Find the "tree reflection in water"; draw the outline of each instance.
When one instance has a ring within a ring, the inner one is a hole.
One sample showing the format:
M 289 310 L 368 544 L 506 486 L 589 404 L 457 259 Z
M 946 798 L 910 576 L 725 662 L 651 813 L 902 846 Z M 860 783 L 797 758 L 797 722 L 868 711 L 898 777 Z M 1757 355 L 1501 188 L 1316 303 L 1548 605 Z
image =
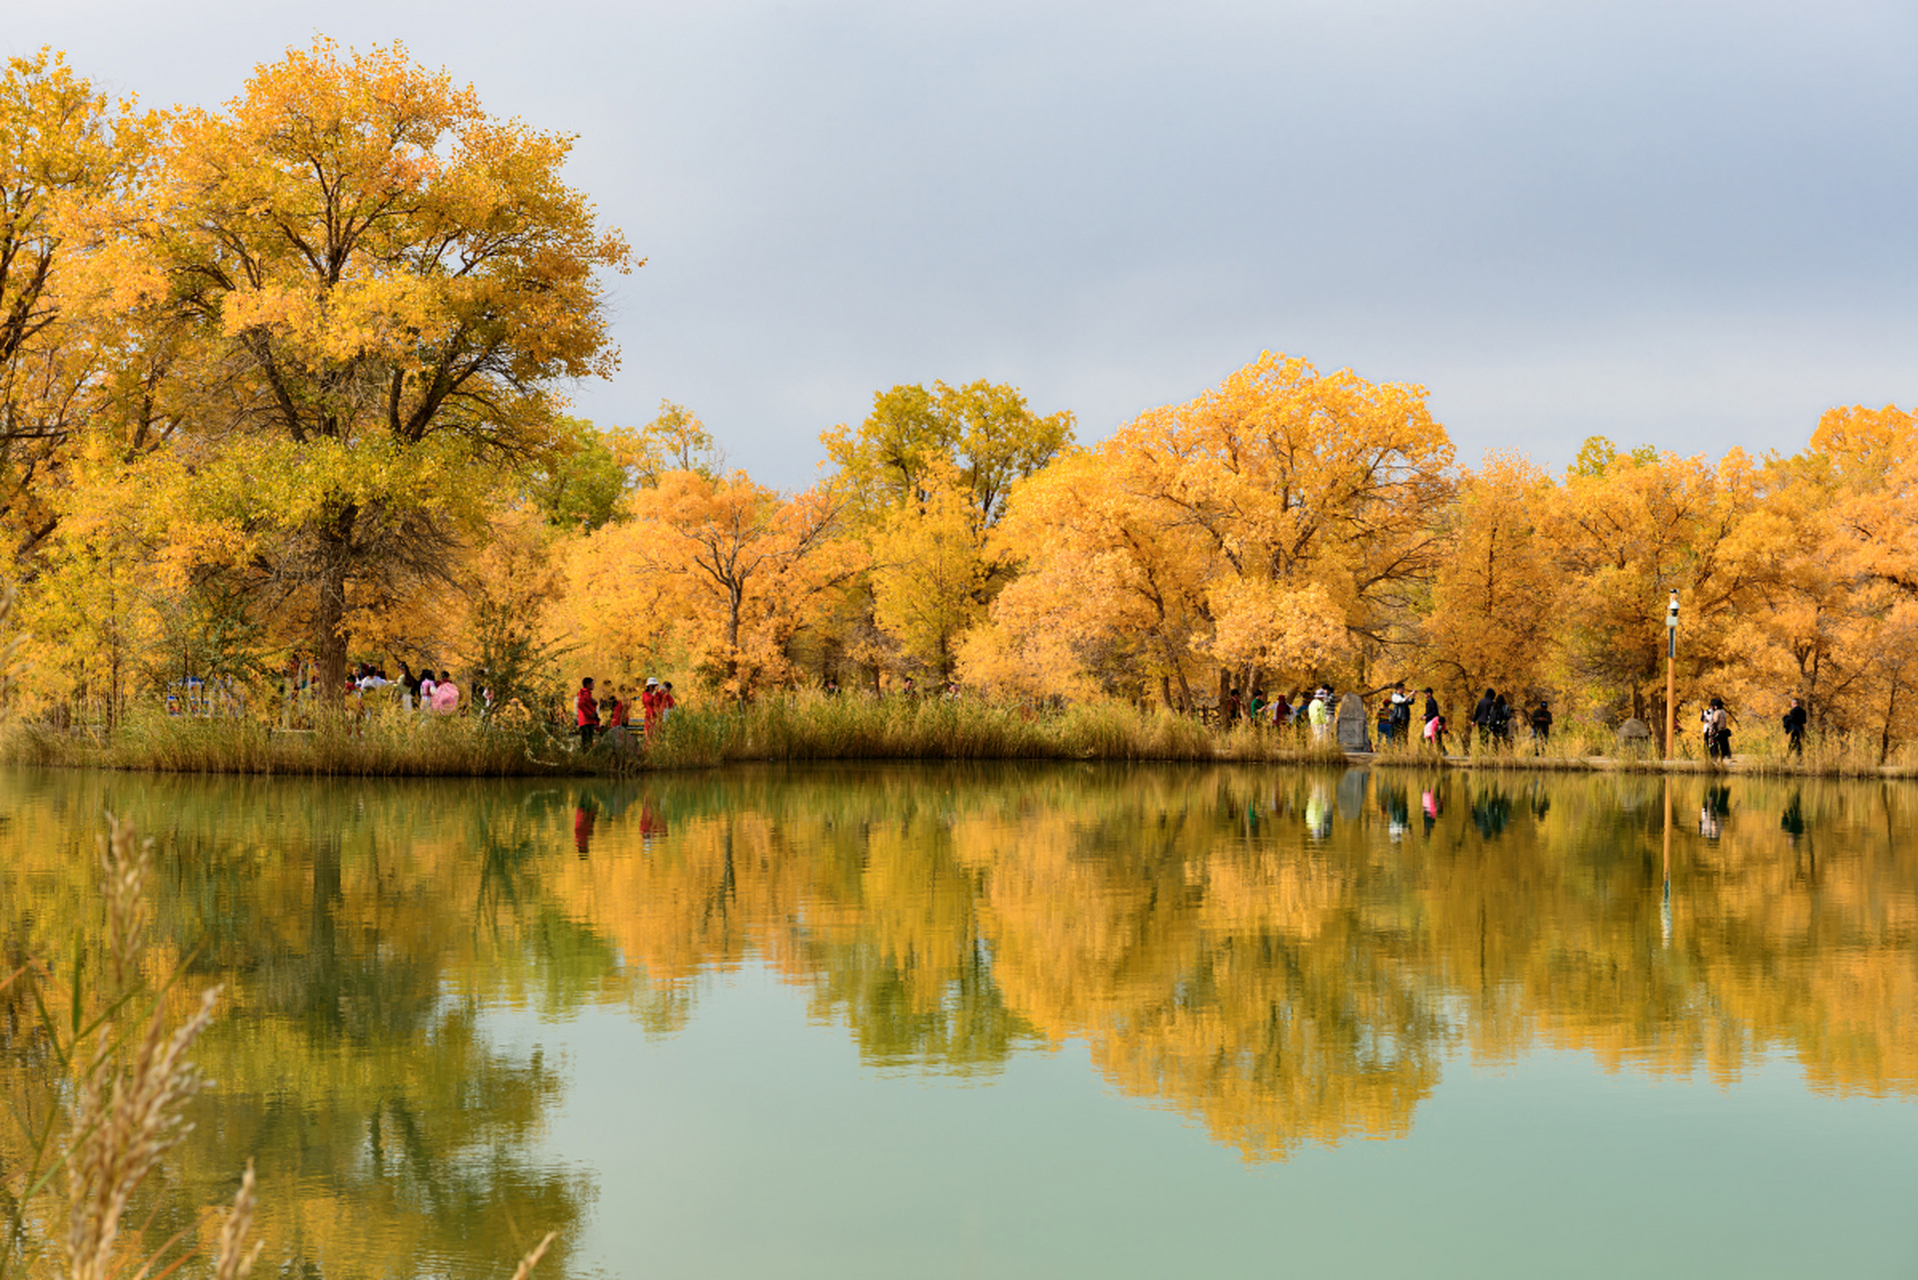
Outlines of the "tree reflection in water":
M 1302 1143 L 1403 1135 L 1453 1055 L 1508 1062 L 1540 1047 L 1581 1050 L 1612 1068 L 1732 1077 L 1766 1052 L 1793 1054 L 1815 1088 L 1892 1096 L 1918 1093 L 1917 851 L 1898 837 L 1918 815 L 1918 794 L 1898 785 L 1448 773 L 1316 774 L 1260 768 L 973 767 L 734 771 L 615 785 L 223 782 L 19 774 L 5 780 L 0 909 L 9 950 L 60 953 L 92 922 L 92 816 L 111 806 L 141 818 L 159 839 L 167 871 L 154 905 L 162 937 L 232 995 L 201 1056 L 219 1084 L 180 1160 L 184 1179 L 212 1186 L 259 1153 L 271 1257 L 332 1273 L 488 1270 L 542 1232 L 580 1222 L 594 1188 L 529 1154 L 564 1080 L 537 1052 L 515 1058 L 487 1042 L 484 1010 L 625 1007 L 652 1032 L 669 1036 L 695 1016 L 702 976 L 760 962 L 807 992 L 814 1014 L 847 1027 L 867 1063 L 886 1069 L 988 1077 L 1016 1053 L 1082 1038 L 1102 1074 L 1124 1093 L 1183 1109 L 1251 1160 L 1281 1157 Z

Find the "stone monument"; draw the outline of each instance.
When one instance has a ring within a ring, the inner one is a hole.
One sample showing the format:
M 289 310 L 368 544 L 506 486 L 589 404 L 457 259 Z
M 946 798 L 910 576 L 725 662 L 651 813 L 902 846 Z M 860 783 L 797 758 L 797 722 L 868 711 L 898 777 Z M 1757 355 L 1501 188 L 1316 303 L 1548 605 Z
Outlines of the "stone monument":
M 1372 748 L 1368 731 L 1368 717 L 1364 701 L 1357 693 L 1349 692 L 1340 699 L 1336 723 L 1338 743 L 1342 750 L 1350 752 L 1370 752 Z
M 1640 718 L 1628 718 L 1620 727 L 1617 734 L 1621 750 L 1628 755 L 1646 752 L 1652 749 L 1653 741 L 1653 732 Z

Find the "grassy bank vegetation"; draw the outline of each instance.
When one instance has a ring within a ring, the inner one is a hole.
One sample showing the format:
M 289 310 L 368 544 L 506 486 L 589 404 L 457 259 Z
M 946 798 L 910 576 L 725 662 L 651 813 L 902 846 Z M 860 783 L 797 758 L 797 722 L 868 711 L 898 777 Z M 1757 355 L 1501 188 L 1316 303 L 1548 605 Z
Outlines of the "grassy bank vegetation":
M 1243 726 L 1223 733 L 1194 719 L 1159 710 L 1142 711 L 1120 702 L 1077 703 L 1056 711 L 1033 711 L 1016 705 L 971 699 L 834 697 L 805 692 L 759 701 L 744 709 L 680 713 L 666 725 L 648 761 L 656 767 L 707 766 L 734 762 L 860 759 L 1101 759 L 1106 760 L 1343 762 L 1345 755 L 1334 747 L 1310 747 L 1294 733 L 1259 732 Z
M 1117 703 L 1092 703 L 1046 712 L 972 699 L 836 697 L 804 692 L 739 705 L 728 703 L 681 708 L 646 749 L 635 731 L 624 748 L 605 742 L 584 754 L 559 726 L 486 722 L 474 717 L 424 717 L 395 708 L 306 731 L 288 731 L 248 719 L 131 715 L 110 734 L 18 725 L 9 732 L 2 755 L 10 763 L 182 772 L 357 776 L 486 776 L 623 773 L 662 768 L 702 768 L 749 761 L 968 759 L 1342 762 L 1345 756 L 1334 747 L 1309 747 L 1295 734 L 1237 729 L 1221 733 L 1192 719 Z
M 1621 744 L 1614 730 L 1600 725 L 1567 727 L 1540 744 L 1521 731 L 1510 745 L 1487 747 L 1460 734 L 1448 734 L 1447 767 L 1520 770 L 1611 770 L 1641 772 L 1720 772 L 1837 777 L 1918 777 L 1918 751 L 1894 744 L 1889 746 L 1870 734 L 1809 734 L 1800 757 L 1791 756 L 1783 729 L 1773 726 L 1733 735 L 1734 758 L 1729 765 L 1707 759 L 1698 733 L 1681 726 L 1672 760 L 1664 760 L 1657 742 L 1628 749 Z M 1422 743 L 1381 744 L 1375 758 L 1380 765 L 1433 767 L 1432 749 Z
M 7 763 L 175 772 L 336 776 L 519 776 L 584 772 L 584 764 L 543 731 L 488 724 L 464 717 L 427 717 L 394 709 L 361 719 L 324 723 L 311 730 L 293 731 L 248 718 L 171 716 L 156 711 L 131 714 L 109 733 L 16 724 L 8 729 L 0 755 Z
M 1314 745 L 1298 730 L 1219 729 L 1191 718 L 1114 702 L 1090 702 L 1048 711 L 977 699 L 910 698 L 800 692 L 739 704 L 725 702 L 681 708 L 647 747 L 636 730 L 624 745 L 605 742 L 584 754 L 561 725 L 416 715 L 393 706 L 310 730 L 291 731 L 246 718 L 169 716 L 156 711 L 139 711 L 108 732 L 14 725 L 0 745 L 6 763 L 174 772 L 332 776 L 478 776 L 615 775 L 655 769 L 710 768 L 734 763 L 854 760 L 1082 760 L 1344 764 L 1347 756 L 1334 745 Z M 1511 746 L 1490 748 L 1451 734 L 1447 767 L 1526 769 L 1710 770 L 1695 735 L 1681 735 L 1676 760 L 1664 762 L 1652 747 L 1623 752 L 1612 730 L 1574 725 L 1540 745 L 1521 734 Z M 1918 776 L 1918 760 L 1896 748 L 1881 768 L 1878 741 L 1840 735 L 1807 738 L 1803 761 L 1789 757 L 1782 731 L 1767 728 L 1735 739 L 1734 772 L 1840 776 Z M 1382 766 L 1433 767 L 1433 755 L 1423 743 L 1379 744 L 1374 760 Z

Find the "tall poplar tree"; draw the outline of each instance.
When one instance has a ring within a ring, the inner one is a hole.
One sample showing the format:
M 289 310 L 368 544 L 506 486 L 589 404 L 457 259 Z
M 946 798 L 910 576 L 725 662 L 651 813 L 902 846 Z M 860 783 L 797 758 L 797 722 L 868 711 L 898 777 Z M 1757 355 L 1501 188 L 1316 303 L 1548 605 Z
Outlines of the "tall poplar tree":
M 629 270 L 629 249 L 618 232 L 599 229 L 592 204 L 559 177 L 573 139 L 488 116 L 472 90 L 415 64 L 398 44 L 358 53 L 324 39 L 261 68 L 223 111 L 180 110 L 166 120 L 154 187 L 132 224 L 160 311 L 191 328 L 194 348 L 175 376 L 197 380 L 206 408 L 190 433 L 175 442 L 183 473 L 180 517 L 204 531 L 195 572 L 225 578 L 305 632 L 329 688 L 342 682 L 356 611 L 390 609 L 427 577 L 444 573 L 464 530 L 477 528 L 488 496 L 559 441 L 560 381 L 611 373 L 618 359 L 607 333 L 600 272 Z

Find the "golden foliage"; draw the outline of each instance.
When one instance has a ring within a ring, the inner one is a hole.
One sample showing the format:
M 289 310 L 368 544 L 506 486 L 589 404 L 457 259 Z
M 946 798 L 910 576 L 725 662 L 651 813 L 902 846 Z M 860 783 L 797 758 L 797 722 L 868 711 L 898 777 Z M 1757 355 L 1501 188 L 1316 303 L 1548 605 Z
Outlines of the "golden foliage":
M 1247 679 L 1312 679 L 1328 667 L 1339 671 L 1386 639 L 1408 583 L 1431 570 L 1444 543 L 1431 519 L 1448 495 L 1451 446 L 1425 407 L 1422 387 L 1370 384 L 1348 371 L 1323 376 L 1304 361 L 1268 353 L 1195 401 L 1140 416 L 1088 455 L 1049 470 L 1021 489 L 1007 532 L 1028 555 L 1034 593 L 1078 596 L 1081 625 L 1071 632 L 1083 673 L 1122 690 L 1156 678 L 1168 700 L 1190 707 L 1201 664 L 1243 670 Z

